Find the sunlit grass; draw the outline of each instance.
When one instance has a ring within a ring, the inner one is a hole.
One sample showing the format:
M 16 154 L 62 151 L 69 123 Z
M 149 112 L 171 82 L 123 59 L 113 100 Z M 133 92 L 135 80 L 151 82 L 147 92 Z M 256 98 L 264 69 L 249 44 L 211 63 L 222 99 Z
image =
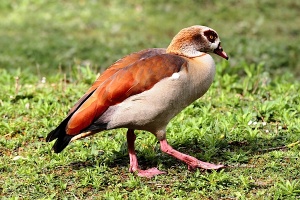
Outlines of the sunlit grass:
M 51 144 L 45 142 L 44 138 L 49 131 L 55 128 L 70 107 L 89 85 L 90 80 L 77 79 L 76 77 L 89 77 L 89 70 L 84 66 L 78 67 L 86 69 L 77 71 L 72 78 L 73 82 L 69 83 L 65 81 L 63 74 L 52 77 L 51 81 L 40 80 L 36 81 L 36 76 L 18 74 L 19 78 L 17 83 L 14 74 L 10 75 L 4 70 L 0 70 L 6 80 L 14 80 L 15 84 L 5 84 L 1 92 L 1 108 L 0 115 L 2 119 L 0 132 L 1 172 L 0 178 L 2 195 L 9 197 L 51 197 L 60 198 L 65 197 L 76 198 L 99 197 L 136 198 L 143 196 L 150 198 L 162 197 L 167 198 L 206 197 L 222 198 L 257 197 L 282 198 L 288 196 L 299 196 L 298 172 L 299 164 L 299 98 L 297 94 L 299 83 L 291 81 L 291 77 L 287 75 L 270 79 L 267 83 L 263 81 L 264 73 L 258 70 L 263 66 L 253 66 L 252 72 L 242 78 L 235 81 L 235 87 L 228 87 L 228 79 L 235 79 L 235 75 L 224 76 L 224 71 L 228 70 L 228 63 L 218 64 L 216 80 L 209 91 L 204 97 L 188 107 L 170 122 L 167 130 L 169 143 L 177 149 L 207 161 L 227 164 L 227 168 L 219 172 L 206 172 L 199 170 L 193 173 L 189 172 L 184 164 L 160 152 L 157 140 L 150 133 L 139 131 L 136 143 L 141 167 L 146 168 L 157 166 L 169 173 L 150 180 L 137 177 L 128 173 L 128 160 L 125 130 L 112 130 L 72 143 L 60 154 L 54 154 L 51 150 Z M 232 68 L 228 71 L 244 70 Z
M 299 82 L 299 27 L 295 25 L 300 23 L 298 15 L 300 4 L 294 1 L 204 1 L 175 1 L 164 3 L 152 0 L 143 2 L 131 0 L 126 3 L 118 0 L 108 1 L 66 1 L 59 2 L 45 1 L 11 1 L 5 0 L 0 2 L 0 45 L 2 50 L 0 56 L 0 194 L 2 198 L 20 199 L 142 199 L 296 199 L 300 197 L 299 170 L 300 113 Z M 227 168 L 217 172 L 208 172 L 200 170 L 189 172 L 184 164 L 160 151 L 156 138 L 148 132 L 138 131 L 137 143 L 137 153 L 142 168 L 156 167 L 168 173 L 151 179 L 140 178 L 128 172 L 129 163 L 126 140 L 126 130 L 122 129 L 103 132 L 91 137 L 71 143 L 61 154 L 54 154 L 51 150 L 52 143 L 45 143 L 46 134 L 57 126 L 69 109 L 94 81 L 99 72 L 124 55 L 141 49 L 155 47 L 166 47 L 178 30 L 193 24 L 207 25 L 217 30 L 222 40 L 222 45 L 230 57 L 229 63 L 214 56 L 217 66 L 217 73 L 212 86 L 205 96 L 188 107 L 171 121 L 167 129 L 167 139 L 174 148 L 209 162 L 227 164 Z

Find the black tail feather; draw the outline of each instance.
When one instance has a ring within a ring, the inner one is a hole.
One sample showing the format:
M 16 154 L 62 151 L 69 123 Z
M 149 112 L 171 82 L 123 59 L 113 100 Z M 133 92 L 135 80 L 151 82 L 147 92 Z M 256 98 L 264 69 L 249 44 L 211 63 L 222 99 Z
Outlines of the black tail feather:
M 57 140 L 55 142 L 52 148 L 53 148 L 54 152 L 56 153 L 60 153 L 70 142 L 73 136 L 65 134 L 64 136 L 59 136 Z
M 48 134 L 46 138 L 46 142 L 50 142 L 62 136 L 66 135 L 65 128 L 68 122 L 72 116 L 73 112 L 72 114 L 68 115 L 60 124 L 59 126 Z
M 46 140 L 48 142 L 50 142 L 56 139 L 57 139 L 53 146 L 53 149 L 55 153 L 58 153 L 62 151 L 69 143 L 74 136 L 72 135 L 67 135 L 65 129 L 66 126 L 68 122 L 72 115 L 70 115 L 65 119 L 64 119 L 58 127 L 52 131 L 47 135 Z
M 59 153 L 60 152 L 69 144 L 71 140 L 74 135 L 67 135 L 65 130 L 68 122 L 73 115 L 84 102 L 93 94 L 95 90 L 94 90 L 87 95 L 84 95 L 78 102 L 68 115 L 60 124 L 57 128 L 52 131 L 47 135 L 46 140 L 48 142 L 50 142 L 56 139 L 57 139 L 53 146 L 53 149 L 55 153 Z

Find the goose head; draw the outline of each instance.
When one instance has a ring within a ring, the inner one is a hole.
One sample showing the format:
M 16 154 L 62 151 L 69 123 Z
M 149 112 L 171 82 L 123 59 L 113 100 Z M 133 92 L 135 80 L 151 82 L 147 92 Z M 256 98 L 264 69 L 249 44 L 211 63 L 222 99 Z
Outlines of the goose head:
M 216 31 L 210 28 L 205 26 L 197 25 L 182 29 L 173 39 L 167 49 L 167 53 L 171 53 L 183 56 L 190 58 L 200 56 L 204 53 L 214 53 L 228 60 L 228 56 L 222 48 L 220 39 Z

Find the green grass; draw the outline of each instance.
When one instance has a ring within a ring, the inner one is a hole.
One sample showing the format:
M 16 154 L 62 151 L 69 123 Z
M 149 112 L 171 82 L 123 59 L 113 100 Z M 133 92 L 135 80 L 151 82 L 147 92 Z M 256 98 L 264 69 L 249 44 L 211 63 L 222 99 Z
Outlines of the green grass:
M 0 43 L 1 49 L 0 59 L 0 196 L 4 199 L 195 199 L 295 199 L 300 197 L 300 144 L 299 51 L 300 33 L 298 12 L 300 4 L 294 1 L 204 1 L 175 1 L 163 3 L 152 0 L 143 2 L 131 0 L 126 3 L 117 0 L 100 3 L 96 1 L 64 1 L 57 3 L 50 1 L 5 1 L 0 2 Z M 184 164 L 162 153 L 154 136 L 147 132 L 139 131 L 136 143 L 139 162 L 144 169 L 157 166 L 168 173 L 151 179 L 137 177 L 128 172 L 129 161 L 127 151 L 125 129 L 107 131 L 71 144 L 60 154 L 55 154 L 50 150 L 53 145 L 45 142 L 45 137 L 65 116 L 69 108 L 76 102 L 95 79 L 98 73 L 119 58 L 131 52 L 150 47 L 166 47 L 178 30 L 193 24 L 201 24 L 210 26 L 217 30 L 222 40 L 222 45 L 230 57 L 229 63 L 214 56 L 217 66 L 217 73 L 213 84 L 205 96 L 188 107 L 168 124 L 167 139 L 174 148 L 206 161 L 227 164 L 227 168 L 217 172 L 208 172 L 200 170 L 189 172 Z

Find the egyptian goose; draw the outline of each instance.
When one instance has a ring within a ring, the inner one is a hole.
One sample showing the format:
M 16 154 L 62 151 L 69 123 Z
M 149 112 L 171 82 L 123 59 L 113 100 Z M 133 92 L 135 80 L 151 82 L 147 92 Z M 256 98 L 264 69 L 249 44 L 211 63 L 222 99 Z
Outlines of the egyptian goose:
M 57 128 L 49 133 L 46 139 L 47 142 L 57 139 L 53 147 L 55 153 L 59 153 L 72 141 L 94 134 L 101 131 L 119 128 L 128 128 L 127 135 L 127 139 L 130 162 L 129 172 L 137 172 L 138 176 L 149 177 L 164 173 L 156 168 L 145 170 L 139 168 L 134 146 L 136 137 L 134 133 L 135 129 L 148 131 L 154 134 L 160 142 L 160 147 L 162 151 L 186 163 L 189 169 L 201 168 L 206 169 L 218 169 L 224 167 L 223 165 L 217 165 L 201 161 L 191 156 L 187 155 L 175 150 L 167 143 L 166 136 L 166 127 L 171 119 L 187 106 L 203 95 L 209 88 L 213 80 L 215 72 L 215 64 L 213 59 L 208 53 L 214 53 L 228 60 L 228 57 L 221 47 L 221 43 L 217 33 L 212 28 L 196 25 L 181 30 L 173 39 L 167 49 L 161 48 L 156 48 L 144 50 L 131 54 L 117 61 L 105 71 L 71 109 L 66 117 Z

